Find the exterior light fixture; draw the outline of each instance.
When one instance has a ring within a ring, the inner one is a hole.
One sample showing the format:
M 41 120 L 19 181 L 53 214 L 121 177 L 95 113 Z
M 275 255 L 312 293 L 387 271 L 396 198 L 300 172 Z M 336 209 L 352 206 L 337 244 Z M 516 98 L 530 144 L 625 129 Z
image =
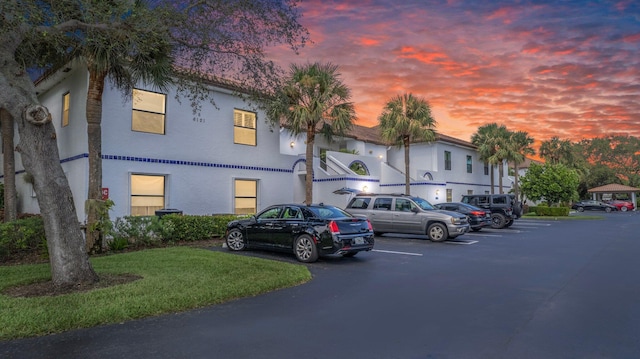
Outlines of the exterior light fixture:
M 290 143 L 290 147 L 293 148 L 295 144 L 295 142 L 291 141 Z
M 366 185 L 362 187 L 362 191 L 365 192 L 369 191 L 368 190 L 368 185 L 367 187 Z

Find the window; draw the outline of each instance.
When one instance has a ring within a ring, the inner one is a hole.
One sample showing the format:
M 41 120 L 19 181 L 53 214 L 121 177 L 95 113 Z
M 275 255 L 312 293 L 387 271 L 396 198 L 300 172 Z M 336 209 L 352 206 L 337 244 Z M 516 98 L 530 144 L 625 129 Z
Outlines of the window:
M 452 189 L 446 189 L 446 201 L 448 202 L 452 202 Z
M 131 191 L 131 216 L 145 216 L 154 215 L 155 211 L 165 207 L 165 176 L 161 175 L 146 175 L 132 174 L 130 179 Z
M 392 198 L 377 198 L 374 202 L 373 210 L 391 210 L 391 208 Z
M 484 175 L 489 175 L 489 166 L 488 162 L 484 162 Z
M 445 170 L 451 170 L 451 153 L 450 151 L 446 151 L 444 152 Z
M 395 202 L 395 210 L 397 211 L 410 212 L 413 206 L 410 200 L 397 198 Z
M 473 190 L 467 190 L 467 194 L 470 195 L 474 194 L 473 193 Z
M 235 214 L 252 214 L 257 212 L 257 180 L 252 180 L 238 179 L 235 180 L 234 211 Z
M 142 90 L 134 89 L 133 94 L 132 105 L 133 109 L 132 114 L 132 130 L 135 131 L 159 134 L 165 134 L 165 118 L 166 98 L 166 94 L 155 93 Z
M 252 112 L 248 112 L 239 110 L 234 110 L 234 143 L 247 145 L 256 146 L 256 114 Z
M 467 164 L 467 173 L 472 173 L 472 156 L 468 155 L 466 156 Z
M 69 118 L 70 100 L 70 93 L 68 92 L 63 95 L 62 104 L 62 119 L 61 126 L 64 127 L 68 126 L 69 122 Z

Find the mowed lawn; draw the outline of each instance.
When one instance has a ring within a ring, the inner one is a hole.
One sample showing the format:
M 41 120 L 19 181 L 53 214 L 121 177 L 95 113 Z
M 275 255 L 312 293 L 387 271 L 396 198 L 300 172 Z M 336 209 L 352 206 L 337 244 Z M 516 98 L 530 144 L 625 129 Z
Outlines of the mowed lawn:
M 306 266 L 189 247 L 172 247 L 138 251 L 91 258 L 91 262 L 98 275 L 107 277 L 121 274 L 138 275 L 140 279 L 127 283 L 88 291 L 54 296 L 34 297 L 12 297 L 3 292 L 12 287 L 50 280 L 50 269 L 48 264 L 8 266 L 0 266 L 0 340 L 36 336 L 111 323 L 116 323 L 160 314 L 187 310 L 220 303 L 242 297 L 252 296 L 282 288 L 303 284 L 312 278 Z

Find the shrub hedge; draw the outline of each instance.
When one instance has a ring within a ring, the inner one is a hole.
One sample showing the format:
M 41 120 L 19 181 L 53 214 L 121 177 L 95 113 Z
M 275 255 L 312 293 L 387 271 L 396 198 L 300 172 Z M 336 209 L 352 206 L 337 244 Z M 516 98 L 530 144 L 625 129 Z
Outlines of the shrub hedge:
M 537 206 L 529 206 L 529 213 L 534 213 L 539 216 L 552 216 L 554 217 L 569 216 L 570 208 L 568 207 L 559 207 Z
M 46 253 L 46 239 L 43 221 L 40 216 L 29 216 L 12 222 L 0 223 L 0 260 L 5 260 L 11 257 L 18 256 L 25 253 Z
M 110 250 L 122 250 L 129 247 L 138 247 L 153 246 L 162 242 L 191 241 L 205 240 L 223 237 L 228 223 L 241 217 L 229 214 L 217 215 L 190 215 L 168 214 L 159 218 L 155 216 L 128 216 L 117 218 L 104 234 L 105 241 L 104 246 Z M 0 261 L 16 257 L 23 253 L 41 253 L 46 254 L 46 239 L 43 222 L 41 216 L 33 216 L 6 223 L 0 223 Z

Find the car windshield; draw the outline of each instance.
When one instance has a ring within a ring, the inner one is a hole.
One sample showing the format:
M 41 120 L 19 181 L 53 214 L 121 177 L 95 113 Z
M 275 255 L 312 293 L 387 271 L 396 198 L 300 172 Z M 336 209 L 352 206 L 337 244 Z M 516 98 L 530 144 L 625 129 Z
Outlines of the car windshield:
M 412 199 L 421 209 L 426 210 L 431 210 L 436 209 L 431 203 L 424 199 L 417 197 L 412 197 Z
M 322 218 L 333 218 L 352 217 L 350 214 L 336 207 L 328 206 L 321 206 L 317 207 L 308 207 L 317 217 Z

